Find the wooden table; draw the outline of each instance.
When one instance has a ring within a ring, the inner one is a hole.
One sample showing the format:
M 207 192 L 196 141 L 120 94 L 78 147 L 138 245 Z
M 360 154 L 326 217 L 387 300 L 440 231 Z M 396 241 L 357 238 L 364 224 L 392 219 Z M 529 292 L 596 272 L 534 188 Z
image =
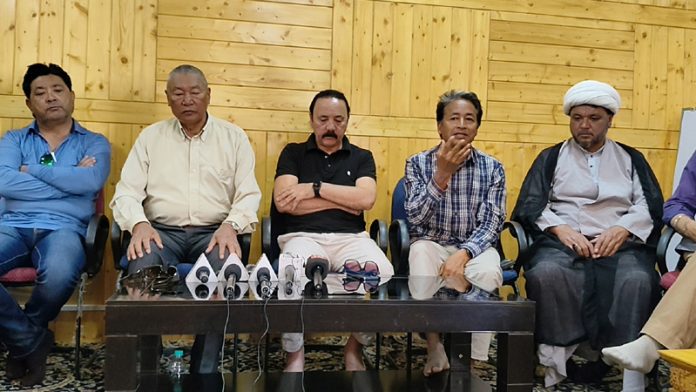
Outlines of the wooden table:
M 289 300 L 270 299 L 267 303 L 249 298 L 230 302 L 231 316 L 227 324 L 227 332 L 259 332 L 265 330 L 264 306 L 267 314 L 269 332 L 324 332 L 454 332 L 450 345 L 450 390 L 469 390 L 463 385 L 470 385 L 470 334 L 464 332 L 498 332 L 497 391 L 532 391 L 533 383 L 535 303 L 527 300 L 493 300 L 476 302 L 453 299 L 432 298 L 417 300 L 409 296 L 407 278 L 392 278 L 388 284 L 381 285 L 378 293 L 366 296 L 344 295 L 325 295 L 320 298 L 293 299 Z M 186 334 L 219 333 L 223 330 L 227 313 L 227 302 L 222 300 L 197 301 L 186 295 L 165 297 L 149 300 L 135 299 L 117 292 L 106 303 L 106 337 L 105 386 L 107 391 L 134 391 L 146 377 L 156 378 L 158 373 L 159 355 L 154 343 L 163 334 Z M 242 390 L 228 384 L 227 390 Z

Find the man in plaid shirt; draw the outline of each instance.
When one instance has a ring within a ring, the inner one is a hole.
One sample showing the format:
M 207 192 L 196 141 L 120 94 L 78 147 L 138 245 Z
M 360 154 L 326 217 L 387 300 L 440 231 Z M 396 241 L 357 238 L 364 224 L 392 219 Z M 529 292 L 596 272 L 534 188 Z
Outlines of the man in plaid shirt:
M 503 166 L 498 160 L 472 147 L 472 143 L 480 125 L 483 111 L 479 100 L 474 92 L 450 91 L 440 97 L 436 110 L 437 129 L 442 140 L 438 146 L 408 158 L 406 165 L 406 207 L 411 241 L 409 264 L 411 276 L 439 276 L 451 287 L 457 287 L 460 299 L 469 300 L 487 299 L 502 283 L 502 272 L 500 266 L 500 256 L 494 247 L 505 220 L 505 178 Z M 423 372 L 427 376 L 448 369 L 449 365 L 443 346 L 437 333 L 427 333 L 428 358 Z M 488 349 L 492 335 L 487 332 L 472 335 L 472 359 L 485 361 L 488 357 Z

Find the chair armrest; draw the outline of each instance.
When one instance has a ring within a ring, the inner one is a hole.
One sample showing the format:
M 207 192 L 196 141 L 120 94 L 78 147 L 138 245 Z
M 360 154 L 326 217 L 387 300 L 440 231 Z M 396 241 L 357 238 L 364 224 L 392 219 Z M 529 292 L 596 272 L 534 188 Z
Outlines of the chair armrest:
M 389 246 L 391 250 L 392 261 L 396 274 L 400 276 L 408 276 L 409 270 L 408 260 L 410 244 L 410 238 L 406 221 L 401 219 L 395 219 L 389 227 L 388 237 L 389 235 Z
M 119 271 L 123 268 L 121 268 L 120 261 L 129 245 L 131 237 L 130 233 L 126 231 L 122 231 L 119 225 L 114 221 L 111 225 L 111 237 L 112 253 L 115 270 Z
M 521 224 L 515 221 L 506 221 L 503 226 L 503 230 L 508 230 L 513 237 L 517 240 L 518 248 L 518 255 L 517 259 L 519 260 L 522 255 L 528 252 L 531 244 L 528 236 Z M 515 270 L 519 272 L 521 266 L 515 260 Z
M 88 276 L 91 277 L 97 274 L 101 268 L 106 245 L 109 235 L 109 220 L 105 215 L 98 213 L 92 216 L 88 225 L 85 240 L 86 263 L 84 269 Z
M 249 256 L 251 244 L 251 238 L 252 236 L 250 232 L 246 234 L 238 234 L 237 239 L 241 249 L 242 253 L 241 261 L 245 267 L 248 263 Z
M 369 234 L 371 238 L 375 241 L 381 250 L 386 254 L 388 249 L 388 236 L 386 223 L 383 220 L 375 219 L 370 226 Z
M 665 225 L 663 229 L 660 237 L 657 244 L 656 251 L 656 260 L 661 276 L 669 272 L 666 262 L 666 255 L 669 244 L 676 232 L 671 226 Z
M 263 216 L 262 219 L 261 231 L 262 239 L 262 253 L 266 254 L 267 257 L 271 257 L 271 220 L 270 216 Z

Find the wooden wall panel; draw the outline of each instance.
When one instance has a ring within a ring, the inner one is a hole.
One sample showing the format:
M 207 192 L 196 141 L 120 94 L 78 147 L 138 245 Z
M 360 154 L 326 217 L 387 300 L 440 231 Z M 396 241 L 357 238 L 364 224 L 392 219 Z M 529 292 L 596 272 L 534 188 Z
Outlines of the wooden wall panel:
M 0 63 L 0 93 L 5 94 L 12 93 L 14 58 L 16 49 L 15 44 L 15 40 L 16 20 L 15 16 L 16 12 L 16 4 L 12 1 L 4 1 L 0 3 L 0 59 L 4 59 Z
M 88 24 L 88 0 L 69 0 L 65 2 L 65 29 L 60 33 L 63 33 L 63 47 L 62 60 L 60 64 L 69 70 L 73 86 L 76 96 L 81 98 L 85 96 L 86 74 L 86 63 Z
M 403 175 L 406 158 L 438 144 L 434 112 L 438 96 L 450 88 L 475 91 L 484 105 L 484 118 L 475 146 L 500 159 L 507 171 L 509 214 L 529 165 L 542 149 L 569 137 L 568 118 L 562 113 L 562 98 L 568 87 L 583 79 L 603 80 L 615 86 L 622 96 L 622 106 L 609 136 L 643 150 L 668 196 L 678 143 L 682 107 L 696 107 L 696 0 L 540 0 L 528 3 L 503 0 L 205 0 L 5 0 L 0 5 L 0 109 L 0 126 L 3 131 L 24 126 L 32 120 L 25 104 L 20 82 L 27 65 L 37 61 L 62 63 L 72 76 L 77 99 L 74 116 L 84 125 L 109 137 L 113 150 L 113 170 L 105 189 L 110 200 L 129 150 L 143 126 L 171 116 L 163 94 L 169 70 L 182 63 L 190 63 L 205 71 L 212 89 L 211 113 L 245 128 L 256 155 L 256 175 L 264 195 L 258 216 L 268 214 L 277 159 L 286 143 L 306 140 L 310 130 L 306 108 L 316 91 L 332 87 L 346 92 L 353 109 L 348 131 L 351 141 L 374 152 L 378 178 L 378 199 L 366 218 L 389 219 L 392 188 Z M 89 288 L 88 301 L 100 305 L 111 290 L 116 275 L 109 257 L 102 273 Z M 96 324 L 85 337 L 97 339 L 103 330 L 98 317 L 88 317 L 90 325 Z M 253 237 L 252 260 L 260 254 L 259 235 Z
M 38 58 L 43 59 L 48 62 L 61 63 L 63 51 L 64 9 L 64 0 L 42 0 L 40 5 L 39 22 L 39 45 Z
M 86 70 L 85 97 L 89 98 L 104 99 L 108 99 L 110 78 L 110 61 L 111 13 L 111 0 L 90 0 L 89 3 L 87 27 L 88 31 L 87 37 Z
M 332 28 L 332 9 L 323 5 L 315 6 L 313 0 L 295 1 L 299 4 L 285 4 L 265 1 L 243 0 L 206 0 L 195 2 L 187 0 L 168 0 L 159 2 L 159 14 L 203 17 L 211 19 L 224 19 L 253 22 L 275 23 L 302 26 L 310 26 Z

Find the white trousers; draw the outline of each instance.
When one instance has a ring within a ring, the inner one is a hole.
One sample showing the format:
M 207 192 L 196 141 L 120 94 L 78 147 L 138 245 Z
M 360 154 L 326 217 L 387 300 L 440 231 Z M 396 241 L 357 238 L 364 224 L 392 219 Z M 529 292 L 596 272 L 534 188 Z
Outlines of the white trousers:
M 315 233 L 297 232 L 278 236 L 278 244 L 283 253 L 290 253 L 305 258 L 312 256 L 317 256 L 328 259 L 331 271 L 338 271 L 347 259 L 356 260 L 362 264 L 366 261 L 372 261 L 376 263 L 382 276 L 390 276 L 394 274 L 393 266 L 386 256 L 366 232 L 356 233 Z M 295 352 L 301 349 L 304 343 L 303 333 L 283 333 L 282 338 L 282 347 L 287 352 Z M 352 333 L 354 338 L 363 345 L 370 345 L 374 339 L 374 333 Z
M 419 240 L 410 245 L 409 266 L 411 276 L 438 276 L 442 265 L 451 255 L 460 250 L 455 246 L 443 246 L 435 242 L 426 240 Z M 500 287 L 503 281 L 499 255 L 495 249 L 490 248 L 468 262 L 464 271 L 465 278 L 472 284 L 477 286 L 486 291 L 492 292 Z M 471 358 L 476 360 L 487 361 L 490 344 L 492 337 L 492 333 L 472 333 L 472 345 Z M 410 287 L 412 296 L 421 298 L 432 296 L 439 287 L 435 288 L 431 295 L 432 287 L 420 287 L 416 284 Z

